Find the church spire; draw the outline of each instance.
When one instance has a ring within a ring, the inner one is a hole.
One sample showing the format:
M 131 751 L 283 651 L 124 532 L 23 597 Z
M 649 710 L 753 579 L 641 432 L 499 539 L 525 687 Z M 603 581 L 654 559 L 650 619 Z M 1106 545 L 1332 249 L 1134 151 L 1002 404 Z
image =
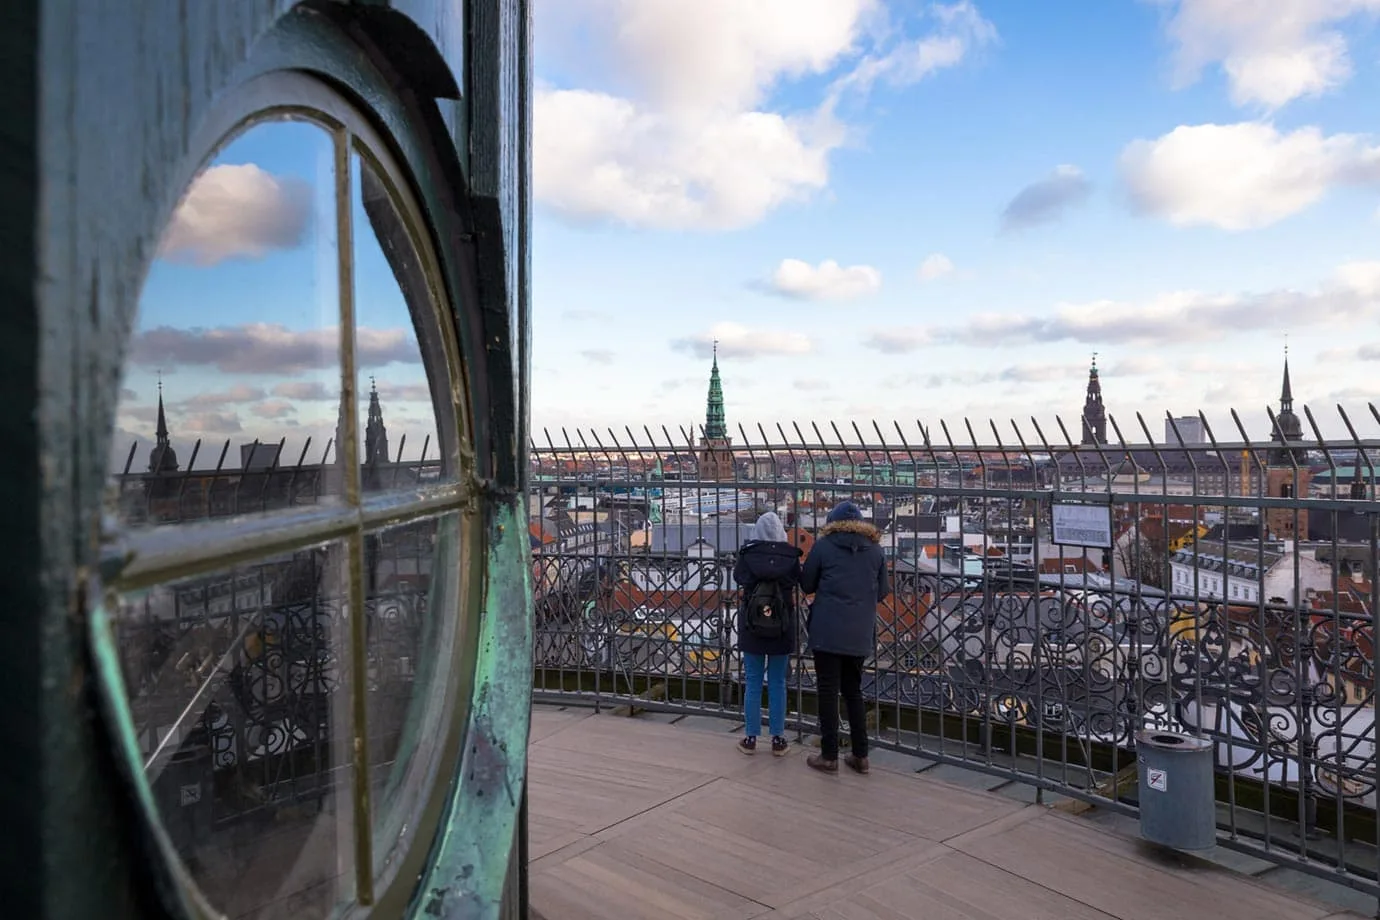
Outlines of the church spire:
M 1278 415 L 1276 416 L 1272 440 L 1282 445 L 1288 442 L 1297 442 L 1303 439 L 1302 423 L 1293 408 L 1293 398 L 1288 359 L 1288 347 L 1286 344 Z M 1301 448 L 1278 448 L 1271 451 L 1270 460 L 1271 465 L 1285 466 L 1295 462 L 1306 462 L 1306 452 Z
M 1098 370 L 1096 362 L 1097 353 L 1093 352 L 1082 416 L 1082 444 L 1088 446 L 1106 444 L 1106 417 Z
M 371 465 L 389 463 L 389 450 L 387 434 L 375 379 L 371 377 L 371 389 L 365 435 L 365 463 Z
M 156 442 L 150 453 L 148 468 L 150 473 L 165 473 L 174 472 L 179 469 L 177 456 L 171 445 L 164 404 L 161 374 L 158 381 L 158 403 L 156 427 Z
M 169 443 L 169 432 L 166 420 L 163 396 L 163 387 L 160 374 L 158 382 L 158 402 L 156 436 L 156 445 L 161 448 L 167 447 Z
M 713 346 L 713 360 L 708 395 L 704 437 L 708 440 L 721 440 L 727 438 L 727 432 L 723 393 L 717 359 L 717 339 Z

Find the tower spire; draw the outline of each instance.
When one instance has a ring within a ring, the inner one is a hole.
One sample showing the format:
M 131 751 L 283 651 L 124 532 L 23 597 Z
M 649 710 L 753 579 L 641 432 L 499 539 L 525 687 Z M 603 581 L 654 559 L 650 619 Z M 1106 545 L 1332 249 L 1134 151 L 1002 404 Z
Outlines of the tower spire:
M 371 376 L 371 387 L 365 434 L 365 452 L 364 463 L 370 466 L 389 463 L 389 452 L 388 439 L 375 378 Z
M 1279 411 L 1276 416 L 1272 439 L 1280 445 L 1303 440 L 1303 430 L 1301 421 L 1293 408 L 1293 398 L 1288 359 L 1288 347 L 1286 343 L 1279 406 Z M 1270 451 L 1270 464 L 1283 467 L 1293 462 L 1306 462 L 1306 452 L 1301 448 L 1281 448 Z
M 163 388 L 160 371 L 158 375 L 158 402 L 155 434 L 156 438 L 155 444 L 150 453 L 148 469 L 152 473 L 165 473 L 177 471 L 179 467 L 177 456 L 170 443 L 170 435 L 167 423 L 163 395 Z
M 704 437 L 709 440 L 721 440 L 727 438 L 727 432 L 723 392 L 717 360 L 717 339 L 713 346 L 713 361 L 709 386 Z
M 158 402 L 156 436 L 156 442 L 158 447 L 167 447 L 169 440 L 169 433 L 166 420 L 163 396 L 163 385 L 161 379 L 161 371 L 159 371 L 157 384 L 158 394 Z
M 1106 416 L 1096 359 L 1098 354 L 1093 351 L 1082 417 L 1082 445 L 1092 446 L 1106 443 Z

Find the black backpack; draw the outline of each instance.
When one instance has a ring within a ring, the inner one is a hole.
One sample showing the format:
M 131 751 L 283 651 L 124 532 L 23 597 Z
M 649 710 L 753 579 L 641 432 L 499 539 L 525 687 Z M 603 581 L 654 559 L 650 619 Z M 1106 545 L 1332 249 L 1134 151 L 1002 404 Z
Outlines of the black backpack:
M 770 579 L 756 582 L 748 593 L 743 608 L 743 629 L 746 634 L 761 640 L 777 640 L 786 636 L 790 627 L 788 601 L 786 593 L 779 581 Z

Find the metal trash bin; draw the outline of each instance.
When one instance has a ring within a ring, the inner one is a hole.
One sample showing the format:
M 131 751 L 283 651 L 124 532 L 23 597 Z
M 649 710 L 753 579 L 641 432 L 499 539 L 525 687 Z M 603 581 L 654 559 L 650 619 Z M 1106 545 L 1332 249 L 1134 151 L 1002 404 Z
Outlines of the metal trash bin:
M 212 820 L 213 781 L 211 748 L 207 745 L 190 743 L 169 756 L 152 787 L 161 821 L 171 840 L 184 855 L 192 852 L 197 844 L 205 841 L 210 832 Z
M 1142 837 L 1148 841 L 1178 850 L 1199 851 L 1212 849 L 1216 844 L 1216 816 L 1214 774 L 1214 743 L 1209 740 L 1178 733 L 1162 731 L 1139 731 L 1136 736 L 1139 789 L 1140 830 Z

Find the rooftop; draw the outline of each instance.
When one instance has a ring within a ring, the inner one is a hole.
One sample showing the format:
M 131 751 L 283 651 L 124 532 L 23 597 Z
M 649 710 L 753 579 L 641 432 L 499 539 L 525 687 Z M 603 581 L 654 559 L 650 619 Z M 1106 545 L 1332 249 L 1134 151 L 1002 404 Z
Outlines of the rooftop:
M 533 711 L 530 765 L 530 887 L 533 920 L 581 920 L 589 918 L 800 918 L 804 920 L 1006 920 L 1151 920 L 1190 917 L 1218 920 L 1360 920 L 1359 906 L 1374 901 L 1323 882 L 1282 875 L 1283 870 L 1235 853 L 1204 859 L 1160 851 L 1136 839 L 1134 821 L 1095 810 L 1076 816 L 1061 805 L 1034 804 L 1030 788 L 950 767 L 914 772 L 927 762 L 878 750 L 870 776 L 823 776 L 804 768 L 805 747 L 796 744 L 785 760 L 736 753 L 732 721 L 694 716 L 595 714 L 592 709 L 538 706 Z

